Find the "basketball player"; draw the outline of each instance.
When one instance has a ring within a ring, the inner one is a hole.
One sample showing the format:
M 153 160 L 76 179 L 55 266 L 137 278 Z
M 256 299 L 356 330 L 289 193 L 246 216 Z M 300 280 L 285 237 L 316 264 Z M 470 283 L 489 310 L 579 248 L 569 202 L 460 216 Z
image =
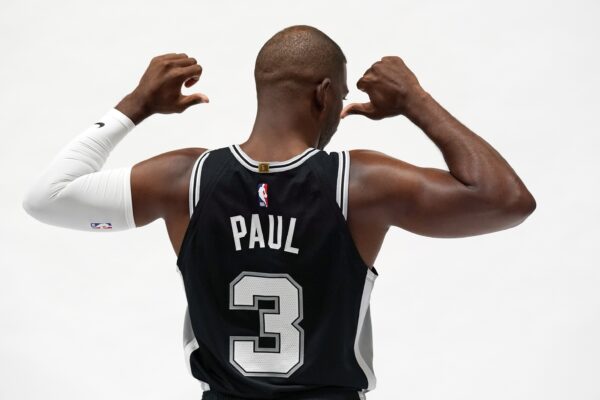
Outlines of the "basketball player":
M 357 82 L 357 87 L 368 94 L 370 102 L 342 105 L 347 92 L 345 56 L 335 42 L 316 28 L 299 24 L 276 33 L 260 50 L 255 64 L 258 110 L 250 136 L 245 142 L 214 149 L 190 148 L 165 153 L 127 168 L 100 170 L 115 145 L 146 118 L 157 113 L 178 113 L 196 104 L 209 102 L 205 94 L 181 95 L 181 85 L 190 87 L 198 81 L 203 70 L 194 58 L 174 53 L 154 57 L 135 90 L 65 147 L 27 194 L 23 204 L 28 213 L 42 222 L 74 229 L 108 232 L 143 226 L 159 218 L 164 220 L 186 291 L 188 305 L 184 329 L 184 348 L 190 373 L 203 383 L 204 399 L 358 399 L 374 387 L 369 299 L 377 274 L 374 263 L 388 229 L 393 226 L 430 237 L 466 237 L 512 228 L 526 219 L 536 207 L 534 199 L 513 169 L 492 146 L 462 124 L 433 99 L 399 57 L 389 55 L 374 63 Z M 403 115 L 417 125 L 442 152 L 449 170 L 417 167 L 374 150 L 324 151 L 341 119 L 350 114 L 359 114 L 374 120 Z

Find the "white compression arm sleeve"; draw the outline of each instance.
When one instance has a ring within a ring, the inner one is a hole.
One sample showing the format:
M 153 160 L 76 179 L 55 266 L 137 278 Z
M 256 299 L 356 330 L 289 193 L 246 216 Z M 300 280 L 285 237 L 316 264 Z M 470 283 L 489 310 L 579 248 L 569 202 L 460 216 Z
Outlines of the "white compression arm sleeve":
M 123 230 L 135 227 L 133 215 L 130 182 L 131 167 L 100 171 L 110 153 L 125 135 L 136 126 L 129 118 L 115 109 L 111 109 L 96 123 L 88 128 L 69 143 L 55 158 L 30 189 L 23 200 L 23 207 L 31 216 L 44 223 L 78 230 L 95 231 Z

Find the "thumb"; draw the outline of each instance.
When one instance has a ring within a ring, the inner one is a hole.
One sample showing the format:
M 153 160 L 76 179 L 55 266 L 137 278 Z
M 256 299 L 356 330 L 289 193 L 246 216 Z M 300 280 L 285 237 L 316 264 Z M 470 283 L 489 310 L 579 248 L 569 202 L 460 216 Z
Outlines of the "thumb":
M 340 115 L 341 119 L 351 114 L 358 114 L 363 115 L 368 117 L 374 113 L 375 109 L 371 101 L 366 103 L 352 103 L 344 107 Z
M 179 98 L 178 105 L 179 106 L 184 110 L 193 105 L 199 104 L 202 103 L 208 103 L 209 101 L 208 97 L 204 94 L 200 93 L 193 93 L 195 94 L 187 95 L 183 95 Z

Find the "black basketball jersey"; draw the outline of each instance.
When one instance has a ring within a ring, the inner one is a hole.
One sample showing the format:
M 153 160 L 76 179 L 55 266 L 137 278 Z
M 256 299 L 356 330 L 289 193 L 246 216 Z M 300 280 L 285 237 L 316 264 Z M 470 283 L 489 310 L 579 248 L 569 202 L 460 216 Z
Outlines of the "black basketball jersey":
M 204 152 L 195 163 L 190 182 L 189 201 L 191 218 L 176 261 L 184 283 L 188 305 L 184 328 L 184 348 L 190 373 L 201 382 L 203 389 L 228 396 L 252 399 L 273 399 L 312 393 L 351 393 L 353 398 L 364 398 L 364 393 L 375 386 L 369 301 L 377 272 L 362 261 L 346 223 L 348 197 L 349 151 L 329 152 L 311 148 L 286 161 L 260 162 L 252 160 L 237 144 Z

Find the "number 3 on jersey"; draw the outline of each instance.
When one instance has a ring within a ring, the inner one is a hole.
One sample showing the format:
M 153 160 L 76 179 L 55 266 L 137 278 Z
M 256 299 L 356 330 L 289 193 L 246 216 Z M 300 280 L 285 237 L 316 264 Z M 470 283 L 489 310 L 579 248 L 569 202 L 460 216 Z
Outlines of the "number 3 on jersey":
M 303 317 L 302 287 L 287 273 L 275 274 L 244 271 L 230 283 L 230 293 L 229 310 L 258 310 L 260 329 L 259 336 L 230 336 L 230 350 L 229 361 L 239 372 L 246 376 L 267 376 L 288 377 L 302 365 L 304 360 L 304 330 L 298 325 Z M 268 338 L 275 343 L 274 346 L 260 346 L 259 338 Z M 259 307 L 259 301 L 267 301 L 275 306 L 267 308 Z

